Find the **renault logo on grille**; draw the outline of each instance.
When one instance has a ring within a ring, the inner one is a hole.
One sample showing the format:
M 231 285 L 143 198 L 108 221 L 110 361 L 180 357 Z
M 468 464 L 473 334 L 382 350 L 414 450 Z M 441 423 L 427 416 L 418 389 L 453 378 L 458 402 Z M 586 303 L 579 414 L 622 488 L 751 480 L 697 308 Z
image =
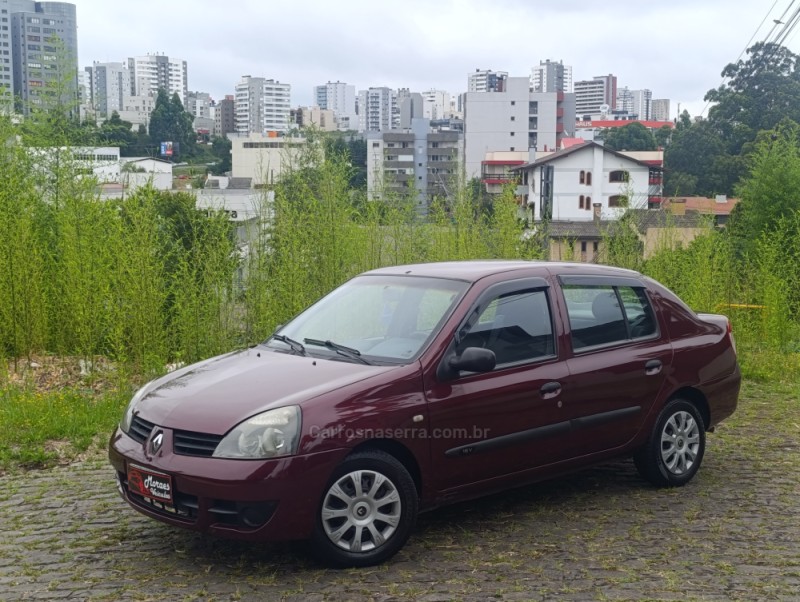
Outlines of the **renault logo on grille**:
M 152 455 L 154 455 L 160 450 L 163 443 L 163 432 L 158 430 L 151 439 L 149 443 L 149 450 Z

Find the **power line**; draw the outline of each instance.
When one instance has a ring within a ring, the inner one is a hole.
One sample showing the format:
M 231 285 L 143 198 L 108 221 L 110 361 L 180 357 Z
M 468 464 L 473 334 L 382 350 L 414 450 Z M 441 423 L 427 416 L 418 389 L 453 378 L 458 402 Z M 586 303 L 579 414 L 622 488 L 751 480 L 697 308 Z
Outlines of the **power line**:
M 735 62 L 739 61 L 751 45 L 756 36 L 766 21 L 770 14 L 777 4 L 778 0 L 774 0 L 773 4 L 768 10 L 764 17 L 740 53 Z M 782 22 L 784 17 L 796 0 L 791 0 L 789 5 L 780 18 L 774 21 L 775 23 L 770 31 L 767 35 L 767 40 L 774 30 Z M 704 115 L 712 101 L 708 101 L 701 112 L 700 116 Z M 727 78 L 723 77 L 719 85 L 722 86 L 725 82 Z
M 800 17 L 800 8 L 798 8 L 787 23 L 785 23 L 783 29 L 781 30 L 776 38 L 775 43 L 779 45 L 783 45 L 787 37 L 796 26 Z

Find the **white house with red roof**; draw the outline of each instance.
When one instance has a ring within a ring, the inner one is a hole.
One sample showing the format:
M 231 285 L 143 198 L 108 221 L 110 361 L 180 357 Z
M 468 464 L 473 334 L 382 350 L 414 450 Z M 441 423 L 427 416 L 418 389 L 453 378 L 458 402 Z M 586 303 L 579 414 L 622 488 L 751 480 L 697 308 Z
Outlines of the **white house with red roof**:
M 657 208 L 661 198 L 661 162 L 650 157 L 645 160 L 635 158 L 629 154 L 612 150 L 594 141 L 581 143 L 574 143 L 563 149 L 543 156 L 537 155 L 537 160 L 512 169 L 521 175 L 521 182 L 532 221 L 547 219 L 553 221 L 592 221 L 596 212 L 601 220 L 617 220 L 627 208 Z

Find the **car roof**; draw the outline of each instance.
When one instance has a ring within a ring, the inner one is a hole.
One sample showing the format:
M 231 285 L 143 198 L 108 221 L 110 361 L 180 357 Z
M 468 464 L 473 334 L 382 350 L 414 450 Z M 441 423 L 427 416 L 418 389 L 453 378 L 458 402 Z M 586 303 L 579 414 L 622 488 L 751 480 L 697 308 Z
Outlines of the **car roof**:
M 402 265 L 386 267 L 366 272 L 367 275 L 391 275 L 437 277 L 473 282 L 492 275 L 517 271 L 532 275 L 545 276 L 549 273 L 558 274 L 641 277 L 640 273 L 630 270 L 602 265 L 582 263 L 535 261 L 511 260 L 466 260 Z

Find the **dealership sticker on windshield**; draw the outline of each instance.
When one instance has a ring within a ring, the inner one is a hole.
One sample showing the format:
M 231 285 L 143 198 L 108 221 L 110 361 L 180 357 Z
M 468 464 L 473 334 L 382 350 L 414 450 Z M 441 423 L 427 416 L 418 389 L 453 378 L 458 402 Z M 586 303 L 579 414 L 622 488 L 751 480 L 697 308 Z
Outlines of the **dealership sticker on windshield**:
M 149 469 L 133 464 L 129 464 L 128 469 L 128 485 L 130 490 L 137 494 L 148 498 L 166 503 L 172 503 L 172 481 L 170 475 L 153 471 Z

